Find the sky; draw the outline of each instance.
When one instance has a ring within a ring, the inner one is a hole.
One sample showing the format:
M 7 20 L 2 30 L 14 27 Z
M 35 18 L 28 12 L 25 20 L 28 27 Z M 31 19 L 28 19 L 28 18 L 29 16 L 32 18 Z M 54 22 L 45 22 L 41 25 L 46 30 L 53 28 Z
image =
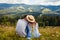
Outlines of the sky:
M 15 3 L 19 4 L 23 4 L 21 3 L 32 5 L 60 5 L 60 0 L 0 0 L 0 3 L 4 3 L 13 4 L 17 4 Z

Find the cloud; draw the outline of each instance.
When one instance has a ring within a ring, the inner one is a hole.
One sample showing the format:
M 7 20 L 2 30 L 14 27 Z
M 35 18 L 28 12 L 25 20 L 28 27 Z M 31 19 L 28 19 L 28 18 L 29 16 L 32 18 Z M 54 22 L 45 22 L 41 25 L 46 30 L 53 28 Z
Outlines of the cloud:
M 57 6 L 60 5 L 60 1 L 55 2 L 57 1 L 53 2 L 42 2 L 38 4 L 45 5 L 53 5 Z
M 0 3 L 12 3 L 13 4 L 18 3 L 22 3 L 22 0 L 0 0 Z M 24 1 L 25 0 L 23 0 L 23 1 Z
M 55 2 L 60 1 L 60 0 L 47 0 L 50 2 Z
M 0 3 L 10 3 L 15 4 L 16 3 L 21 4 L 21 3 L 33 5 L 60 5 L 60 0 L 0 0 Z
M 55 6 L 60 5 L 60 0 L 36 0 L 31 4 L 42 5 L 57 5 Z

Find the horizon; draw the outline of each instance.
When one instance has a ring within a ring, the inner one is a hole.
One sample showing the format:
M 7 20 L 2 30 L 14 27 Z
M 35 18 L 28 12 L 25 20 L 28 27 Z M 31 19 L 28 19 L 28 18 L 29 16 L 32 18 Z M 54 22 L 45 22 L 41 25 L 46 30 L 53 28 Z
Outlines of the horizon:
M 42 5 L 42 6 L 60 6 L 60 5 Z M 24 5 L 31 5 L 31 4 L 20 3 L 20 4 L 24 4 Z M 0 3 L 0 4 L 12 4 L 12 3 Z M 15 3 L 15 4 L 19 4 L 19 3 Z M 38 6 L 38 5 L 35 5 L 35 6 Z M 40 6 L 41 4 L 39 4 Z M 34 4 L 33 4 L 34 5 Z

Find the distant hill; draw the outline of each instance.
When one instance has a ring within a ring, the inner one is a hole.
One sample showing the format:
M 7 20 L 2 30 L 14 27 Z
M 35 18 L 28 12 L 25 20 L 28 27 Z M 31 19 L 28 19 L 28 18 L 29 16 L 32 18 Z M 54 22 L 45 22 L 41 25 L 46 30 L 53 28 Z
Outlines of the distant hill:
M 31 14 L 36 16 L 40 15 L 42 10 L 46 8 L 50 9 L 51 11 L 55 13 L 59 13 L 58 16 L 60 13 L 60 6 L 56 6 L 48 5 L 49 6 L 41 5 L 33 5 L 21 4 L 12 4 L 0 3 L 0 16 L 3 15 L 18 15 L 27 14 Z M 50 15 L 50 14 L 49 13 L 49 15 Z
M 32 7 L 30 8 L 38 10 L 42 8 L 48 8 L 54 11 L 58 9 L 60 9 L 60 6 L 56 6 L 48 5 L 49 6 L 41 5 L 33 5 L 21 4 L 12 4 L 0 3 L 0 9 L 3 9 L 15 6 L 22 6 L 26 8 Z
M 60 9 L 56 10 L 55 11 L 55 12 L 60 13 Z

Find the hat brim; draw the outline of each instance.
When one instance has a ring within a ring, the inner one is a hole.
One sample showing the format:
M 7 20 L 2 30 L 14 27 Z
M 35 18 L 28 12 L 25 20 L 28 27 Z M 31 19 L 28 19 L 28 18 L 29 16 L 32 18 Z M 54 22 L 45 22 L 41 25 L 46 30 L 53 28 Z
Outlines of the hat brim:
M 30 22 L 35 22 L 35 20 L 31 21 L 32 20 L 26 19 Z
M 28 18 L 30 16 L 27 16 L 27 21 L 31 22 L 35 22 L 35 21 L 34 17 L 32 21 Z

